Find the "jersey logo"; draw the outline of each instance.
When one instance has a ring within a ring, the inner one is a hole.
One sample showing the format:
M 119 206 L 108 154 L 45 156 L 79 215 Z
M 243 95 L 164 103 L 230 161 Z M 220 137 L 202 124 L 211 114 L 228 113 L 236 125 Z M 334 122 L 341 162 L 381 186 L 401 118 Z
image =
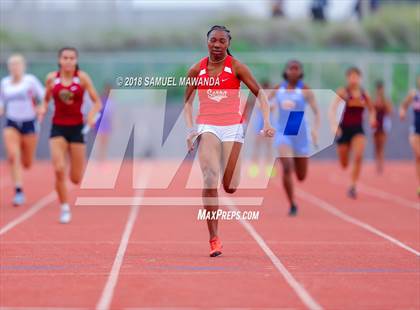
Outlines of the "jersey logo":
M 294 136 L 298 135 L 299 131 L 303 118 L 304 115 L 304 111 L 291 111 L 288 117 L 288 119 L 283 134 L 286 136 Z
M 295 108 L 296 104 L 294 101 L 286 99 L 281 102 L 281 105 L 282 109 L 287 110 L 291 110 Z
M 73 97 L 74 99 L 74 93 L 66 89 L 61 89 L 63 90 L 60 90 L 58 95 L 61 101 L 68 105 L 70 105 L 74 103 Z
M 227 78 L 220 80 L 223 82 L 227 82 L 225 81 L 229 80 L 229 78 Z
M 200 69 L 199 76 L 206 74 L 204 73 L 206 73 L 206 69 L 202 69 L 201 71 Z
M 224 71 L 228 73 L 232 74 L 232 71 L 230 67 L 224 67 Z
M 227 98 L 227 91 L 225 90 L 214 90 L 208 89 L 207 92 L 208 98 L 217 102 L 219 102 L 222 100 Z
M 75 86 L 73 86 L 69 89 L 72 91 L 76 91 L 77 90 L 77 86 L 73 85 Z

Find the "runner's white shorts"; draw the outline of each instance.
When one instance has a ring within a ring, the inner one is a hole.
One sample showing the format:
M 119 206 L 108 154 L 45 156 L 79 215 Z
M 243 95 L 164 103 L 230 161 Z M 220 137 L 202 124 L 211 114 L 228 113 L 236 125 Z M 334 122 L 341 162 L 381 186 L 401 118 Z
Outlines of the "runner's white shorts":
M 244 143 L 244 129 L 242 124 L 236 124 L 232 125 L 222 126 L 203 124 L 198 124 L 197 128 L 197 132 L 199 135 L 203 133 L 208 132 L 212 133 L 222 142 L 235 142 Z

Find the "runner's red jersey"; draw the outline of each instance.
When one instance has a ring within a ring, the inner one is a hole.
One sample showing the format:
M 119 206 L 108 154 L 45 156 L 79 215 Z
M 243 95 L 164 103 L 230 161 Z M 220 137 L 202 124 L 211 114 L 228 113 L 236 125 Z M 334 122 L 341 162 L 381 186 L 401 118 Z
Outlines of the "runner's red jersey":
M 83 116 L 81 111 L 81 107 L 83 103 L 84 89 L 80 83 L 80 79 L 78 76 L 78 72 L 76 69 L 71 85 L 65 86 L 61 83 L 60 72 L 58 71 L 55 78 L 54 82 L 54 86 L 52 92 L 53 97 L 55 106 L 55 110 L 53 118 L 53 124 L 58 125 L 79 125 L 83 123 Z
M 367 103 L 368 98 L 365 92 L 362 89 L 360 97 L 356 98 L 352 96 L 350 90 L 346 89 L 347 94 L 347 98 L 345 100 L 345 107 L 344 114 L 342 119 L 341 126 L 346 127 L 357 126 L 361 126 L 363 122 L 363 113 Z
M 227 55 L 224 64 L 222 72 L 217 77 L 219 81 L 219 85 L 213 85 L 209 86 L 205 85 L 197 86 L 199 101 L 199 113 L 195 123 L 222 126 L 238 124 L 242 123 L 242 115 L 240 111 L 240 81 L 233 72 L 232 65 L 232 56 Z M 201 79 L 209 79 L 207 68 L 209 57 L 205 57 L 200 62 L 200 71 L 198 77 Z

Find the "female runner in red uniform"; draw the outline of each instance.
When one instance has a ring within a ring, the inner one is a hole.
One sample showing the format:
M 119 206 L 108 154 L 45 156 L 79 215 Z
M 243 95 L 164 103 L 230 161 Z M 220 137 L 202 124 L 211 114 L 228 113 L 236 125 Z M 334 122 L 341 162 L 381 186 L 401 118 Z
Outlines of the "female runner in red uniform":
M 384 162 L 384 149 L 386 141 L 389 128 L 387 128 L 387 118 L 391 114 L 392 110 L 392 103 L 386 98 L 385 93 L 384 86 L 382 81 L 378 81 L 376 84 L 376 97 L 374 101 L 374 106 L 376 113 L 376 127 L 374 131 L 375 157 L 376 161 L 376 165 L 378 174 L 381 174 L 383 172 Z
M 83 121 L 83 116 L 81 110 L 85 89 L 94 103 L 87 117 L 87 125 L 91 127 L 95 125 L 95 116 L 101 110 L 102 104 L 88 74 L 78 69 L 78 53 L 76 49 L 71 47 L 65 47 L 60 50 L 58 55 L 59 71 L 49 73 L 46 78 L 46 92 L 40 117 L 41 119 L 45 113 L 51 97 L 54 101 L 55 107 L 50 138 L 50 145 L 51 155 L 56 177 L 56 188 L 61 206 L 60 223 L 68 223 L 71 219 L 71 215 L 66 186 L 66 177 L 65 177 L 67 165 L 66 158 L 68 155 L 70 162 L 70 179 L 72 183 L 77 184 L 81 182 L 84 166 L 85 150 L 84 137 L 82 131 L 84 126 Z
M 369 120 L 371 127 L 375 127 L 376 122 L 375 115 L 375 111 L 368 95 L 361 86 L 361 73 L 359 69 L 355 67 L 351 67 L 346 71 L 347 85 L 345 88 L 340 88 L 336 91 L 337 95 L 330 109 L 330 119 L 333 131 L 337 130 L 337 151 L 340 163 L 344 169 L 348 166 L 349 162 L 350 153 L 353 152 L 353 167 L 351 177 L 351 185 L 348 191 L 348 196 L 353 199 L 357 198 L 356 185 L 360 174 L 365 146 L 365 136 L 363 126 L 363 113 L 366 107 L 369 112 Z M 345 102 L 345 107 L 341 123 L 338 128 L 336 118 L 337 108 L 343 99 Z
M 184 115 L 189 132 L 187 138 L 188 149 L 191 150 L 194 146 L 193 141 L 199 135 L 198 155 L 204 183 L 202 195 L 204 207 L 208 213 L 218 211 L 217 199 L 218 195 L 217 190 L 220 171 L 224 171 L 222 179 L 224 190 L 229 193 L 235 192 L 239 183 L 240 173 L 240 151 L 244 138 L 243 119 L 240 109 L 240 101 L 239 92 L 242 81 L 260 101 L 264 119 L 263 134 L 268 137 L 273 137 L 274 131 L 269 120 L 269 106 L 266 96 L 248 68 L 248 67 L 232 57 L 228 49 L 231 39 L 230 31 L 223 26 L 213 26 L 207 34 L 207 42 L 209 55 L 191 67 L 188 73 L 188 78 L 197 78 L 205 80 L 214 77 L 219 79 L 220 84 L 211 86 L 188 86 L 185 95 Z M 218 219 L 207 220 L 210 237 L 210 256 L 214 257 L 222 254 L 222 245 L 218 235 Z M 196 89 L 200 104 L 199 113 L 195 123 L 199 125 L 195 128 L 193 122 L 193 109 L 192 105 Z

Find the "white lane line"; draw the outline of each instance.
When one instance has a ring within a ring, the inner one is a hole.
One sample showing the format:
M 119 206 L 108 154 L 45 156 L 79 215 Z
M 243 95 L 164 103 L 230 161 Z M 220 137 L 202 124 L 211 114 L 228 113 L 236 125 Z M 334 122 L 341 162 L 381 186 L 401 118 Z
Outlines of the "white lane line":
M 417 256 L 420 256 L 420 252 L 414 249 L 393 237 L 383 232 L 364 222 L 353 217 L 348 215 L 327 202 L 319 198 L 318 197 L 300 189 L 296 189 L 297 196 L 304 200 L 313 204 L 334 215 L 340 218 L 345 221 L 360 227 L 382 238 L 383 238 L 397 246 L 414 254 Z
M 134 225 L 136 219 L 138 214 L 139 209 L 139 205 L 133 202 L 133 206 L 131 206 L 129 216 L 121 240 L 118 250 L 113 263 L 111 271 L 108 276 L 106 284 L 102 292 L 102 294 L 96 306 L 96 309 L 103 310 L 110 309 L 110 305 L 113 297 L 115 288 L 117 283 L 121 267 L 128 244 L 130 236 L 132 232 Z
M 360 182 L 358 187 L 359 191 L 368 195 L 384 200 L 389 201 L 402 206 L 412 208 L 420 211 L 420 202 L 416 202 L 409 200 L 403 198 L 377 188 L 372 186 L 369 186 L 361 182 Z M 335 184 L 346 185 L 341 180 L 336 174 L 332 174 L 328 177 L 330 182 Z
M 96 307 L 97 310 L 106 310 L 110 309 L 111 304 L 121 268 L 128 245 L 130 237 L 134 227 L 135 222 L 137 218 L 142 200 L 142 196 L 144 193 L 144 189 L 135 191 L 135 195 L 132 200 L 130 211 L 118 249 L 110 272 L 106 283 Z M 141 187 L 144 188 L 146 184 L 148 174 L 144 175 L 143 174 L 139 182 L 141 183 Z
M 56 196 L 55 191 L 53 191 L 39 200 L 34 204 L 25 212 L 15 219 L 11 221 L 0 229 L 0 236 L 4 234 L 18 225 L 25 221 L 31 217 L 43 208 L 50 204 L 51 203 L 55 200 L 56 200 Z
M 393 202 L 402 206 L 413 208 L 417 210 L 420 210 L 420 202 L 417 203 L 400 197 L 392 194 L 388 192 L 369 186 L 365 184 L 361 183 L 360 190 L 365 193 L 372 196 Z
M 253 238 L 271 261 L 276 268 L 280 273 L 286 281 L 295 292 L 303 303 L 311 310 L 318 310 L 322 308 L 305 289 L 293 276 L 287 269 L 276 255 L 272 251 L 264 240 L 249 222 L 243 219 L 238 220 L 245 229 Z M 231 202 L 227 207 L 233 211 L 239 211 Z M 227 201 L 229 198 L 224 197 Z
M 173 197 L 139 197 L 142 202 L 142 206 L 155 206 L 176 207 L 183 206 L 187 207 L 192 206 L 202 206 L 202 197 L 185 197 L 175 196 Z M 118 196 L 116 197 L 78 197 L 75 204 L 79 206 L 132 206 L 134 197 L 130 197 Z M 234 203 L 235 205 L 248 206 L 260 206 L 263 201 L 263 197 L 235 197 L 233 200 L 224 202 L 223 204 L 227 204 Z M 218 200 L 214 199 L 213 205 L 218 205 Z

